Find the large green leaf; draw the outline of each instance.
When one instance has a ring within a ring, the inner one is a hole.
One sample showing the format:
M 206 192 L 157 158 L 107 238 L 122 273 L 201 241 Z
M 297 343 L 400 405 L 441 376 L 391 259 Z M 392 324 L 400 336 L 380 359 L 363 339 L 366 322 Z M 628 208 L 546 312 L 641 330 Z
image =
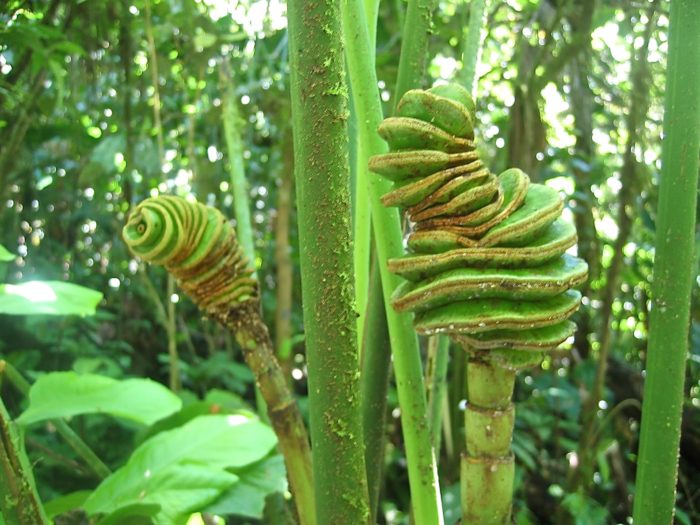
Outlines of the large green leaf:
M 50 519 L 70 511 L 81 507 L 84 502 L 92 492 L 88 490 L 82 490 L 80 491 L 72 492 L 53 499 L 44 504 L 44 509 L 47 515 Z
M 60 281 L 30 281 L 19 284 L 0 284 L 0 314 L 23 315 L 48 314 L 55 315 L 69 315 L 74 314 L 83 316 L 95 314 L 95 309 L 103 297 L 102 293 L 82 286 Z
M 5 246 L 0 245 L 0 262 L 7 262 L 11 261 L 15 259 L 15 256 L 4 247 Z
M 159 504 L 149 503 L 135 503 L 121 508 L 117 511 L 105 516 L 103 519 L 99 520 L 98 525 L 153 525 L 153 518 L 160 512 L 161 508 Z
M 171 523 L 173 505 L 177 506 L 176 512 L 192 511 L 202 507 L 219 496 L 222 491 L 233 483 L 238 477 L 224 470 L 228 468 L 242 468 L 258 461 L 267 456 L 276 443 L 276 437 L 270 428 L 258 421 L 239 415 L 212 415 L 198 417 L 179 428 L 161 433 L 150 439 L 137 448 L 125 465 L 103 481 L 86 502 L 84 508 L 90 514 L 114 512 L 123 506 L 143 500 L 142 495 L 147 493 L 150 502 L 161 504 L 164 510 L 159 516 L 163 519 L 162 523 Z M 190 470 L 180 468 L 186 466 L 200 469 Z M 176 477 L 180 477 L 178 483 L 171 482 Z M 182 492 L 174 493 L 177 487 L 181 488 Z M 184 506 L 179 506 L 178 501 L 182 501 Z
M 132 485 L 130 490 L 121 490 L 114 494 L 100 512 L 109 512 L 107 522 L 117 524 L 126 522 L 110 519 L 113 513 L 122 517 L 125 507 L 129 508 L 134 505 L 152 504 L 160 506 L 160 511 L 154 517 L 156 524 L 173 524 L 178 516 L 201 509 L 238 480 L 237 476 L 224 470 L 198 465 L 174 464 L 152 475 L 147 471 L 140 474 L 141 482 L 138 486 Z M 86 503 L 86 508 L 92 508 L 92 499 Z
M 240 481 L 229 488 L 212 504 L 207 508 L 207 512 L 218 515 L 225 515 L 232 514 L 257 519 L 262 519 L 265 503 L 265 499 L 269 494 L 285 491 L 287 487 L 285 466 L 282 456 L 276 455 L 241 470 L 237 470 L 236 474 L 240 477 Z
M 136 379 L 118 380 L 103 376 L 88 374 L 81 375 L 74 372 L 54 372 L 42 376 L 33 384 L 29 393 L 29 407 L 18 419 L 19 423 L 25 425 L 47 419 L 91 413 L 105 413 L 149 425 L 180 410 L 181 400 L 161 384 L 148 379 Z

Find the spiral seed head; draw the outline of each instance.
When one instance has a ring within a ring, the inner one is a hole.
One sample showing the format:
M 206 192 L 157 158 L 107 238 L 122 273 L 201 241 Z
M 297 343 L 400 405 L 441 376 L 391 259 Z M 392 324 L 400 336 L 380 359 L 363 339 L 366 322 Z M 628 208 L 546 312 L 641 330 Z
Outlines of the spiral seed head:
M 388 262 L 390 269 L 409 280 L 396 290 L 392 304 L 398 311 L 414 311 L 416 329 L 423 334 L 444 333 L 475 350 L 515 349 L 514 357 L 519 351 L 544 350 L 556 347 L 573 333 L 575 326 L 567 319 L 580 306 L 580 293 L 572 289 L 587 278 L 587 265 L 583 261 L 564 252 L 576 243 L 575 229 L 560 218 L 564 203 L 556 191 L 544 185 L 530 183 L 529 177 L 516 167 L 494 176 L 481 159 L 474 142 L 474 104 L 468 92 L 459 86 L 451 84 L 430 89 L 408 91 L 397 106 L 397 116 L 384 121 L 377 130 L 389 145 L 390 152 L 370 158 L 369 169 L 394 181 L 394 189 L 382 197 L 384 205 L 404 208 L 412 225 L 407 244 L 412 254 Z M 517 362 L 532 362 L 531 358 L 519 356 Z
M 123 230 L 123 238 L 132 253 L 146 262 L 163 265 L 176 279 L 181 288 L 204 310 L 215 312 L 233 308 L 247 301 L 257 299 L 258 293 L 258 281 L 251 277 L 253 271 L 238 242 L 233 227 L 219 211 L 197 202 L 189 202 L 183 198 L 171 196 L 160 196 L 144 200 L 132 211 Z

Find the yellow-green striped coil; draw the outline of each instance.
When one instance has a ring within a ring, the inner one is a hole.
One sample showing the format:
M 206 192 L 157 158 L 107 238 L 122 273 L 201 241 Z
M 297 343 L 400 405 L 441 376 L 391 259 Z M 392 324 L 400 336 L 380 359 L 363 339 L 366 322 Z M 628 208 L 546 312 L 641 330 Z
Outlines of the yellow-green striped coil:
M 173 275 L 184 292 L 193 299 L 200 308 L 211 312 L 234 308 L 238 305 L 258 297 L 258 283 L 251 275 L 253 271 L 238 243 L 234 229 L 221 212 L 211 207 L 176 196 L 159 196 L 144 200 L 131 211 L 122 233 L 129 250 L 136 256 L 149 263 L 163 265 Z

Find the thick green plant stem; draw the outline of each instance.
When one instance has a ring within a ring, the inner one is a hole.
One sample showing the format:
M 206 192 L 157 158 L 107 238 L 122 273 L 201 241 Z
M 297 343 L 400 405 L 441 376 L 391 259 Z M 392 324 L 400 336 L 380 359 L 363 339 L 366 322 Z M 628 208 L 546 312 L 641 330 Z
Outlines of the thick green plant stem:
M 285 376 L 276 358 L 269 332 L 260 315 L 260 307 L 257 301 L 248 301 L 242 306 L 220 314 L 213 312 L 213 316 L 230 330 L 242 349 L 246 362 L 255 375 L 257 385 L 266 404 L 270 422 L 278 438 L 280 450 L 285 458 L 285 464 L 301 525 L 313 525 L 324 522 L 316 520 L 314 490 L 312 467 L 312 459 L 307 432 L 297 405 L 291 393 Z
M 514 459 L 510 450 L 514 421 L 514 407 L 511 401 L 516 373 L 485 358 L 472 357 L 468 367 L 468 401 L 465 417 L 466 450 L 462 456 L 461 475 L 462 483 L 461 487 L 463 522 L 478 525 L 505 525 L 511 523 L 511 516 L 514 470 Z
M 361 388 L 365 459 L 370 505 L 370 523 L 376 523 L 376 519 L 379 497 L 381 490 L 385 451 L 386 434 L 385 430 L 387 411 L 387 397 L 390 377 L 391 355 L 391 346 L 386 318 L 384 298 L 381 287 L 379 264 L 375 254 L 373 258 L 370 276 L 370 289 L 374 292 L 369 297 L 366 317 L 361 366 Z
M 0 514 L 7 525 L 42 525 L 49 524 L 37 493 L 29 462 L 25 452 L 17 429 L 11 420 L 1 399 L 0 400 Z
M 427 408 L 419 347 L 410 315 L 396 312 L 388 303 L 386 309 L 397 389 L 402 415 L 401 421 L 408 465 L 412 507 L 416 523 L 437 524 L 443 523 L 436 466 L 427 419 Z M 388 151 L 387 147 L 376 131 L 383 117 L 369 42 L 369 37 L 362 4 L 357 0 L 344 0 L 342 14 L 347 51 L 348 69 L 353 88 L 352 93 L 358 117 L 358 125 L 363 129 L 360 133 L 360 139 L 363 143 L 362 152 L 367 157 Z M 399 277 L 389 272 L 386 263 L 389 258 L 400 257 L 403 253 L 401 225 L 397 209 L 384 207 L 380 200 L 381 196 L 391 190 L 391 183 L 382 177 L 370 176 L 369 181 L 369 190 L 372 207 L 372 218 L 383 289 L 385 298 L 390 297 L 401 281 Z
M 459 74 L 460 84 L 466 88 L 470 93 L 474 93 L 476 74 L 476 69 L 478 64 L 481 45 L 483 27 L 485 22 L 486 6 L 486 0 L 471 0 L 469 8 L 469 22 L 464 35 L 463 40 L 462 68 Z
M 688 349 L 689 314 L 693 268 L 693 249 L 698 177 L 698 159 L 700 148 L 700 3 L 695 0 L 673 0 L 671 4 L 666 95 L 657 227 L 656 250 L 652 290 L 653 306 L 650 317 L 650 329 L 647 356 L 647 373 L 644 392 L 634 516 L 635 525 L 671 523 L 673 518 L 686 361 Z
M 294 134 L 295 166 L 307 359 L 317 517 L 318 524 L 358 525 L 369 521 L 369 511 L 359 393 L 359 368 L 354 301 L 349 182 L 347 104 L 339 1 L 321 0 L 313 3 L 293 0 L 287 4 L 290 44 L 292 118 Z
M 432 20 L 433 0 L 409 0 L 403 29 L 403 39 L 399 62 L 399 68 L 395 92 L 395 105 L 400 100 L 404 93 L 410 89 L 421 87 L 426 68 L 426 59 L 428 44 L 428 39 L 431 33 Z
M 57 432 L 73 450 L 88 466 L 98 478 L 103 479 L 110 475 L 111 471 L 94 452 L 68 424 L 64 419 L 56 419 L 51 421 Z M 4 375 L 13 386 L 25 397 L 28 395 L 31 385 L 14 366 L 4 360 L 0 360 L 0 375 Z

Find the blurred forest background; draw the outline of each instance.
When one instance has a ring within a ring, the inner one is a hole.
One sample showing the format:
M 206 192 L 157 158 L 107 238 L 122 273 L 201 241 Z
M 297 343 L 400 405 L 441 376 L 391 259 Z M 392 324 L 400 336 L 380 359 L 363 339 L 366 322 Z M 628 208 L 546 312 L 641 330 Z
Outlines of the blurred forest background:
M 252 379 L 231 337 L 170 288 L 163 269 L 146 268 L 130 256 L 119 235 L 131 205 L 158 193 L 193 195 L 234 218 L 234 174 L 245 171 L 263 308 L 279 353 L 305 411 L 304 345 L 295 211 L 285 4 L 279 0 L 12 0 L 0 12 L 0 242 L 13 256 L 0 265 L 2 281 L 65 280 L 103 292 L 104 299 L 94 317 L 0 316 L 0 355 L 32 382 L 47 371 L 72 370 L 120 378 L 148 376 L 177 390 L 186 405 L 205 400 L 205 410 L 256 408 Z M 648 297 L 653 260 L 668 22 L 668 2 L 656 0 L 507 0 L 490 2 L 477 77 L 477 139 L 494 173 L 514 165 L 564 193 L 579 233 L 579 253 L 591 266 L 574 342 L 545 360 L 541 368 L 521 375 L 516 387 L 517 417 L 513 447 L 517 464 L 515 512 L 518 523 L 630 523 L 650 301 Z M 682 524 L 700 523 L 700 309 L 694 308 L 684 414 L 676 520 Z M 94 487 L 98 482 L 47 425 L 34 425 L 25 436 L 43 500 Z M 464 444 L 462 418 L 464 390 L 460 355 L 452 354 L 439 465 L 448 523 L 459 517 L 459 454 Z M 469 6 L 464 0 L 439 0 L 436 7 L 427 83 L 460 80 Z M 408 524 L 409 494 L 396 399 L 393 389 L 380 523 Z M 377 71 L 386 115 L 392 110 L 404 7 L 400 0 L 381 1 L 377 37 Z M 134 428 L 107 416 L 76 417 L 73 427 L 111 468 L 121 465 L 134 447 Z M 11 413 L 17 415 L 27 402 L 5 381 L 1 392 Z M 257 523 L 257 519 L 231 516 L 227 523 Z M 177 352 L 179 370 L 173 376 L 169 356 Z M 66 515 L 61 523 L 82 523 L 77 515 Z

